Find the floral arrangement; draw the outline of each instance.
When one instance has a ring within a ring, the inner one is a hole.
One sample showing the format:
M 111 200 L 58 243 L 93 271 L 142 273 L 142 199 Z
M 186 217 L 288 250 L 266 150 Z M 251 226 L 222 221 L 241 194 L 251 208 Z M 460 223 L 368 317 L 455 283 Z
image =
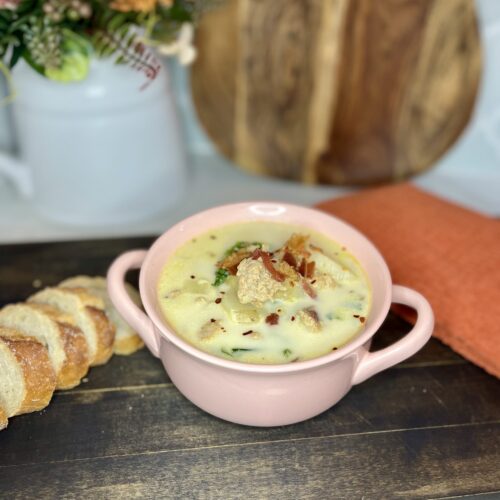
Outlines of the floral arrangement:
M 116 63 L 128 65 L 145 73 L 152 80 L 158 71 L 150 47 L 154 47 L 162 54 L 177 55 L 181 63 L 188 64 L 195 58 L 196 52 L 192 45 L 193 25 L 204 11 L 216 2 L 212 0 L 0 0 L 0 58 L 3 62 L 3 69 L 12 69 L 20 59 L 24 59 L 33 69 L 48 78 L 63 82 L 77 81 L 86 77 L 91 57 L 113 57 Z

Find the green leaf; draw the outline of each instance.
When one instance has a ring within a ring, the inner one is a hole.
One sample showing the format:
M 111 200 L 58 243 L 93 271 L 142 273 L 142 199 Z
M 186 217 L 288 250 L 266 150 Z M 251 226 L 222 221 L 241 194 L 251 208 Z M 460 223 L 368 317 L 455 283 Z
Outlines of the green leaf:
M 224 252 L 225 257 L 226 257 L 240 250 L 249 246 L 257 246 L 258 248 L 262 248 L 262 243 L 258 242 L 257 242 L 238 241 Z
M 290 349 L 286 348 L 283 351 L 283 355 L 288 358 L 292 353 L 292 351 Z
M 212 285 L 216 287 L 220 285 L 226 280 L 229 275 L 229 271 L 228 270 L 223 268 L 220 268 L 216 270 L 215 279 Z
M 221 348 L 221 352 L 229 356 L 233 357 L 233 353 L 244 352 L 253 351 L 253 349 L 245 348 L 232 348 L 230 352 L 224 348 Z

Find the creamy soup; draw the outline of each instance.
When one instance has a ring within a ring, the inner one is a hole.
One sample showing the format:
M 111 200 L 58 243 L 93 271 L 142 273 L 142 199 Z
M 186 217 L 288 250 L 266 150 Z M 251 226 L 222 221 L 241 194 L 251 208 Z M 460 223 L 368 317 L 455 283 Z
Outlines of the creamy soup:
M 361 266 L 345 247 L 316 232 L 303 227 L 278 223 L 257 221 L 219 227 L 188 241 L 171 256 L 162 271 L 158 285 L 158 297 L 166 321 L 177 334 L 194 346 L 213 355 L 241 362 L 268 364 L 284 363 L 310 359 L 329 353 L 352 339 L 363 327 L 370 309 L 371 297 L 369 282 Z

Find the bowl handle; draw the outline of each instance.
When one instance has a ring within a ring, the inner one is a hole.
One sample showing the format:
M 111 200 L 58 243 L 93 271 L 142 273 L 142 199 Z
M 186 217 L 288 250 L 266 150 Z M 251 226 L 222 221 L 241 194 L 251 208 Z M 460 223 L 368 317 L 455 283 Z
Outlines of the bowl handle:
M 159 340 L 152 322 L 148 316 L 134 303 L 128 294 L 125 285 L 125 275 L 128 270 L 140 268 L 147 254 L 147 250 L 133 250 L 123 254 L 116 258 L 110 267 L 107 274 L 107 286 L 109 295 L 112 302 L 120 314 L 131 327 L 136 330 L 154 356 L 159 357 Z
M 423 347 L 430 337 L 432 333 L 434 325 L 434 316 L 429 303 L 421 294 L 412 289 L 403 286 L 393 285 L 392 292 L 392 301 L 399 304 L 403 304 L 411 307 L 417 311 L 417 320 L 412 330 L 404 337 L 390 346 L 379 351 L 372 353 L 368 352 L 363 356 L 355 370 L 352 381 L 353 385 L 358 384 L 364 381 L 375 374 L 392 366 L 406 359 L 414 354 Z

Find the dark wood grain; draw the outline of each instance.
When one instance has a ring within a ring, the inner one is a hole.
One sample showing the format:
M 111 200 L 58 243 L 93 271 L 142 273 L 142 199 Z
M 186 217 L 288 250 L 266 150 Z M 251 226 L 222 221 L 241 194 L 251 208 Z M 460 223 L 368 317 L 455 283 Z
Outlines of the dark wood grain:
M 498 421 L 500 430 L 500 404 L 497 381 L 480 370 L 468 364 L 449 366 L 390 370 L 355 388 L 337 405 L 320 416 L 294 426 L 263 429 L 257 429 L 231 424 L 211 416 L 198 409 L 183 397 L 172 384 L 166 381 L 151 386 L 139 385 L 113 389 L 75 390 L 56 394 L 51 405 L 38 416 L 28 415 L 13 419 L 8 429 L 0 433 L 0 466 L 33 463 L 33 443 L 29 435 L 36 435 L 37 461 L 45 462 L 142 453 L 155 451 L 230 445 L 261 441 L 294 439 L 348 434 L 352 435 L 400 429 L 454 425 Z M 464 402 L 464 394 L 469 396 Z
M 24 300 L 40 287 L 57 285 L 64 278 L 79 274 L 104 275 L 113 259 L 124 251 L 136 248 L 148 248 L 155 237 L 146 238 L 131 238 L 111 240 L 89 240 L 76 243 L 71 241 L 55 243 L 13 244 L 0 246 L 0 305 Z
M 81 385 L 71 390 L 56 393 L 50 406 L 44 411 L 12 418 L 7 429 L 0 433 L 0 497 L 10 498 L 272 498 L 431 498 L 500 491 L 500 382 L 469 363 L 436 340 L 431 340 L 416 356 L 354 388 L 338 405 L 313 419 L 291 426 L 266 429 L 238 426 L 210 416 L 187 401 L 170 382 L 159 361 L 144 350 L 129 357 L 115 357 L 105 366 L 93 368 Z M 35 290 L 32 282 L 37 279 L 50 286 L 73 274 L 104 274 L 115 256 L 128 249 L 148 247 L 154 238 L 133 238 L 129 239 L 0 246 L 0 304 L 23 299 Z M 391 313 L 372 343 L 375 350 L 398 340 L 411 326 Z
M 0 469 L 0 483 L 8 485 L 6 493 L 22 498 L 35 492 L 42 498 L 74 498 L 74 492 L 84 492 L 85 498 L 122 498 L 239 499 L 298 498 L 302 499 L 425 498 L 480 492 L 498 491 L 500 469 L 496 460 L 500 452 L 500 434 L 496 424 L 469 424 L 436 429 L 432 428 L 388 431 L 359 435 L 332 436 L 320 438 L 311 437 L 225 446 L 212 446 L 196 449 L 180 449 L 162 452 L 35 465 Z

